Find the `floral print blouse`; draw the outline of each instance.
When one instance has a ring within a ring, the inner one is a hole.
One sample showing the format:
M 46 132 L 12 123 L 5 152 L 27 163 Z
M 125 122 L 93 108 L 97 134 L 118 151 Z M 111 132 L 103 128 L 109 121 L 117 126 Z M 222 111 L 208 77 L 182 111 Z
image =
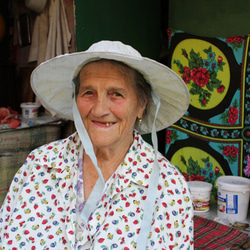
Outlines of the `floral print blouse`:
M 141 135 L 135 132 L 133 142 L 124 160 L 106 183 L 102 198 L 93 212 L 87 224 L 82 220 L 80 215 L 84 204 L 84 196 L 82 179 L 82 156 L 83 148 L 77 132 L 68 138 L 47 144 L 36 149 L 29 154 L 26 161 L 17 173 L 14 178 L 0 212 L 0 250 L 5 249 L 58 249 L 62 250 L 73 249 L 96 249 L 101 250 L 121 249 L 125 250 L 136 249 L 137 240 L 144 211 L 144 205 L 154 158 L 154 152 L 152 147 L 142 139 Z M 157 197 L 155 201 L 155 209 L 152 220 L 150 233 L 147 242 L 147 249 L 193 249 L 193 219 L 192 204 L 187 184 L 177 169 L 165 158 L 159 152 L 158 159 L 160 170 L 160 174 Z

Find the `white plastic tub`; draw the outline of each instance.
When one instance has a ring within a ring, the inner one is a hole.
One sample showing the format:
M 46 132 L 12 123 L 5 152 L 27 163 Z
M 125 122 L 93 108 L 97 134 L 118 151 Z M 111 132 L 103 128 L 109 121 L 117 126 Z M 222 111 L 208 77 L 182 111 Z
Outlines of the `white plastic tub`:
M 248 211 L 249 198 L 250 192 L 250 180 L 244 177 L 236 176 L 222 176 L 217 179 L 216 184 L 218 187 L 218 204 L 217 215 L 221 217 L 227 217 L 228 220 L 232 222 L 238 221 L 242 221 L 246 220 Z
M 22 116 L 25 118 L 33 118 L 38 117 L 38 112 L 40 105 L 41 104 L 30 102 L 25 102 L 27 103 L 23 103 L 19 106 L 22 108 Z
M 195 212 L 205 212 L 209 211 L 210 207 L 210 199 L 212 187 L 212 184 L 207 182 L 201 181 L 189 181 L 188 184 L 191 194 L 192 204 L 193 202 L 193 208 Z

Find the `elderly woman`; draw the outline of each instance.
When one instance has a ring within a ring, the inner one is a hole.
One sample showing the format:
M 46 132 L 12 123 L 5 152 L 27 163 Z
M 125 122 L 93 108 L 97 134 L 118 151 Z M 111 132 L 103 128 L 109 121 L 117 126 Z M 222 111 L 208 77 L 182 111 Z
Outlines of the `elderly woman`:
M 86 51 L 57 57 L 38 66 L 32 74 L 32 88 L 46 108 L 58 116 L 74 120 L 77 132 L 65 139 L 47 144 L 31 152 L 26 161 L 15 176 L 1 209 L 0 220 L 0 245 L 5 249 L 156 249 L 193 249 L 193 223 L 192 204 L 188 187 L 183 177 L 173 165 L 157 151 L 157 141 L 156 132 L 172 124 L 184 114 L 188 106 L 189 98 L 188 90 L 183 82 L 175 73 L 165 66 L 142 56 L 133 48 L 120 42 L 102 41 L 93 45 Z M 152 132 L 153 147 L 142 139 L 141 134 Z

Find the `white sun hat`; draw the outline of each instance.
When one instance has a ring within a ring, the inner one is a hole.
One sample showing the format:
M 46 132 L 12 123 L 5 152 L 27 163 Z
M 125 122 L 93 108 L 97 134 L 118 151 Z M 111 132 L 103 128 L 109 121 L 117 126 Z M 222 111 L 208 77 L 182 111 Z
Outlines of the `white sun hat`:
M 72 80 L 77 76 L 83 65 L 91 61 L 95 61 L 101 59 L 110 59 L 122 62 L 142 73 L 145 79 L 151 86 L 156 95 L 159 96 L 161 105 L 157 116 L 155 125 L 157 131 L 161 130 L 171 125 L 181 118 L 187 110 L 189 103 L 189 92 L 184 82 L 176 73 L 166 66 L 148 58 L 144 57 L 135 49 L 118 41 L 101 41 L 94 44 L 86 51 L 63 55 L 56 57 L 41 64 L 34 70 L 31 76 L 31 87 L 43 106 L 57 116 L 66 119 L 74 120 L 72 112 L 73 96 Z M 151 132 L 156 109 L 156 106 L 153 101 L 148 106 L 148 110 L 141 124 L 136 124 L 135 129 L 143 134 Z

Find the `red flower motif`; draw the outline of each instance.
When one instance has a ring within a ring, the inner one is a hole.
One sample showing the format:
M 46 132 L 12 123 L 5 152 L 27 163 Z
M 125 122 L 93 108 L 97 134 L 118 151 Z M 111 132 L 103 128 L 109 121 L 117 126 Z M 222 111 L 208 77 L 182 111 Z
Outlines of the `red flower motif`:
M 233 107 L 230 107 L 228 112 L 229 114 L 229 116 L 227 120 L 228 123 L 235 124 L 238 118 L 238 116 L 239 110 L 237 108 L 232 106 Z
M 219 55 L 217 60 L 220 64 L 223 60 L 224 59 L 220 56 Z
M 218 168 L 216 165 L 215 170 L 215 172 L 218 173 L 220 172 L 219 166 Z
M 233 157 L 237 157 L 238 153 L 238 148 L 237 148 L 232 145 L 231 148 L 231 154 Z
M 171 144 L 171 137 L 172 131 L 167 129 L 166 132 L 166 142 L 167 144 Z
M 187 75 L 183 75 L 181 76 L 183 80 L 186 84 L 187 84 L 189 80 L 189 77 Z
M 192 80 L 190 68 L 186 66 L 184 66 L 183 73 L 184 71 L 184 75 L 182 75 L 182 78 L 186 84 L 191 80 Z
M 223 151 L 223 155 L 228 156 L 230 155 L 230 146 L 228 145 L 224 147 Z
M 241 43 L 242 42 L 244 37 L 242 36 L 236 36 L 235 41 L 239 43 Z
M 190 77 L 191 76 L 191 72 L 189 67 L 185 66 L 184 65 L 184 70 L 183 68 L 184 73 Z
M 207 100 L 205 99 L 203 99 L 202 104 L 205 105 L 207 104 Z
M 237 157 L 238 151 L 238 149 L 232 145 L 232 146 L 227 145 L 227 146 L 224 147 L 223 151 L 223 155 L 228 156 L 230 155 L 234 157 Z
M 191 181 L 205 181 L 205 177 L 200 175 L 193 175 L 188 179 Z
M 243 36 L 231 36 L 233 37 L 229 37 L 226 39 L 227 43 L 231 43 L 235 42 L 240 43 L 243 41 Z
M 192 74 L 191 72 L 192 79 L 198 86 L 203 87 L 207 85 L 210 78 L 210 76 L 207 72 L 207 69 L 199 67 L 201 68 L 198 69 L 194 68 Z
M 225 88 L 225 87 L 226 86 L 222 85 L 218 88 L 217 89 L 217 93 L 219 93 L 219 94 L 224 92 Z
M 167 136 L 171 136 L 172 132 L 171 130 L 167 129 L 166 130 L 166 134 Z
M 229 116 L 229 118 L 227 120 L 228 123 L 235 124 L 237 120 L 238 116 L 234 116 L 233 115 Z
M 237 116 L 239 112 L 239 110 L 235 107 L 231 106 L 229 109 L 229 113 L 230 115 L 234 115 Z

